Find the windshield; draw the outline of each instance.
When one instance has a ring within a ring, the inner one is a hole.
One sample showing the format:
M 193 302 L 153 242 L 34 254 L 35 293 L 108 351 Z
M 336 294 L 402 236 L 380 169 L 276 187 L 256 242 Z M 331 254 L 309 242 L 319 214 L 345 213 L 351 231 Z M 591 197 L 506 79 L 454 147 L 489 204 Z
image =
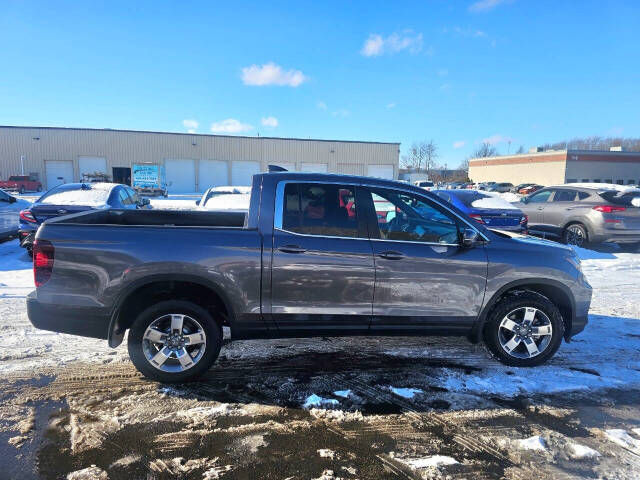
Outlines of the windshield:
M 71 205 L 94 206 L 105 206 L 113 187 L 111 185 L 107 186 L 99 184 L 83 184 L 71 186 L 64 185 L 57 187 L 40 198 L 38 203 L 48 205 Z

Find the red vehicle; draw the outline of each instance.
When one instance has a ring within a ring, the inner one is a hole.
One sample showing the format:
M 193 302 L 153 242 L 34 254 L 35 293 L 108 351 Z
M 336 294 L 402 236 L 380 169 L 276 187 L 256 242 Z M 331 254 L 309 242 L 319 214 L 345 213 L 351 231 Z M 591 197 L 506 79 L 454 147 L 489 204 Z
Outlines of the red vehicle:
M 534 185 L 529 185 L 519 189 L 517 193 L 527 195 L 535 192 L 543 188 L 543 186 L 542 185 L 532 184 Z
M 16 191 L 20 193 L 24 193 L 27 191 L 33 191 L 42 192 L 42 184 L 38 181 L 31 177 L 27 175 L 14 175 L 9 177 L 8 181 L 0 181 L 0 188 L 5 190 L 12 191 Z

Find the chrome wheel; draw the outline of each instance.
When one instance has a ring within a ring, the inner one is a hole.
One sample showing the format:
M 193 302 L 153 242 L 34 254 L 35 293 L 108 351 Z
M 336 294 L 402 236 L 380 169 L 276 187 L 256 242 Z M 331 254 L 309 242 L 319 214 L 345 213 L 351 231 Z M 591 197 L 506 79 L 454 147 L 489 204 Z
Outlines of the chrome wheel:
M 147 361 L 157 369 L 166 372 L 172 373 L 181 372 L 191 368 L 197 364 L 204 354 L 206 347 L 206 334 L 201 324 L 192 317 L 182 314 L 166 314 L 154 320 L 146 329 L 142 339 L 142 348 Z
M 585 244 L 586 240 L 586 235 L 584 229 L 579 225 L 572 225 L 567 228 L 566 239 L 566 243 L 571 245 L 575 245 L 581 247 Z
M 501 322 L 498 329 L 498 340 L 503 350 L 509 355 L 516 358 L 525 359 L 531 358 L 537 356 L 546 350 L 551 342 L 553 331 L 552 325 L 548 316 L 541 310 L 531 307 L 521 307 L 512 311 L 505 316 Z

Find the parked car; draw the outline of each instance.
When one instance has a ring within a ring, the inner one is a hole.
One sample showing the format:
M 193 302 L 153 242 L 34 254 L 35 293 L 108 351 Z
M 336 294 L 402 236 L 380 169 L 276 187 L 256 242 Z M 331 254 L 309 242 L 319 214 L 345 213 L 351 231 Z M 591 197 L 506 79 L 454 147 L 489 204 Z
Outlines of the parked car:
M 521 194 L 526 195 L 533 193 L 543 188 L 544 188 L 544 186 L 536 184 L 532 184 L 526 186 L 519 189 L 518 189 L 517 193 Z
M 459 209 L 478 222 L 490 228 L 513 231 L 525 234 L 527 233 L 527 216 L 517 207 L 498 196 L 474 190 L 435 190 L 434 193 Z
M 513 187 L 510 191 L 513 193 L 519 193 L 519 190 L 530 185 L 532 185 L 532 183 L 522 183 Z
M 579 184 L 569 184 L 544 188 L 521 199 L 520 208 L 529 216 L 529 229 L 531 233 L 560 240 L 569 244 L 584 246 L 589 243 L 612 242 L 635 245 L 640 244 L 640 189 L 618 185 L 594 184 L 583 186 Z
M 553 356 L 560 345 L 584 329 L 592 292 L 581 271 L 579 259 L 570 247 L 515 234 L 491 231 L 436 195 L 417 187 L 387 180 L 356 176 L 279 172 L 254 175 L 249 212 L 98 210 L 48 220 L 39 229 L 34 246 L 34 276 L 37 289 L 27 297 L 28 318 L 37 328 L 106 339 L 113 348 L 120 344 L 128 330 L 128 351 L 135 366 L 147 377 L 164 382 L 182 382 L 203 374 L 217 358 L 222 344 L 222 326 L 229 326 L 232 339 L 360 335 L 404 335 L 455 334 L 485 342 L 490 352 L 502 363 L 524 367 L 541 364 Z M 383 203 L 392 205 L 382 220 L 373 206 Z
M 493 192 L 504 193 L 508 192 L 513 188 L 513 184 L 505 182 L 501 182 L 503 183 L 495 183 L 488 186 L 487 191 Z
M 42 222 L 58 217 L 89 210 L 126 209 L 135 209 L 149 206 L 149 200 L 145 198 L 141 199 L 131 187 L 119 184 L 107 183 L 69 183 L 57 186 L 47 192 L 27 208 L 19 212 L 19 231 L 20 245 L 31 253 L 35 235 Z
M 25 200 L 19 199 L 0 189 L 0 239 L 4 239 L 12 236 L 18 234 L 19 226 L 19 212 L 23 209 L 27 208 L 31 203 Z
M 0 189 L 3 189 L 7 191 L 13 191 L 18 192 L 22 194 L 28 191 L 33 192 L 42 192 L 42 184 L 37 180 L 32 177 L 23 175 L 13 175 L 15 176 L 10 176 L 8 180 L 4 181 L 0 181 Z
M 248 211 L 249 205 L 251 187 L 245 186 L 219 186 L 210 188 L 205 191 L 200 199 L 196 200 L 196 204 L 199 210 L 229 210 Z
M 426 181 L 424 180 L 422 181 L 417 181 L 416 180 L 415 185 L 426 190 L 430 190 L 434 188 L 435 186 L 434 182 L 430 181 Z

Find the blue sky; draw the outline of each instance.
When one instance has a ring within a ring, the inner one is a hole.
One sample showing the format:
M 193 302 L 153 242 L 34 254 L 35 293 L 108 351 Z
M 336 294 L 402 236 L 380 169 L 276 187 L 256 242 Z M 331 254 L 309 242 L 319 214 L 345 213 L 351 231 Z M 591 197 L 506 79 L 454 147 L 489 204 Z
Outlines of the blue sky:
M 433 138 L 440 148 L 440 163 L 455 166 L 486 138 L 502 152 L 587 134 L 640 136 L 640 2 L 488 0 L 475 1 L 357 2 L 36 2 L 4 0 L 0 14 L 0 124 L 114 128 L 272 136 L 402 142 L 403 151 L 415 140 Z

